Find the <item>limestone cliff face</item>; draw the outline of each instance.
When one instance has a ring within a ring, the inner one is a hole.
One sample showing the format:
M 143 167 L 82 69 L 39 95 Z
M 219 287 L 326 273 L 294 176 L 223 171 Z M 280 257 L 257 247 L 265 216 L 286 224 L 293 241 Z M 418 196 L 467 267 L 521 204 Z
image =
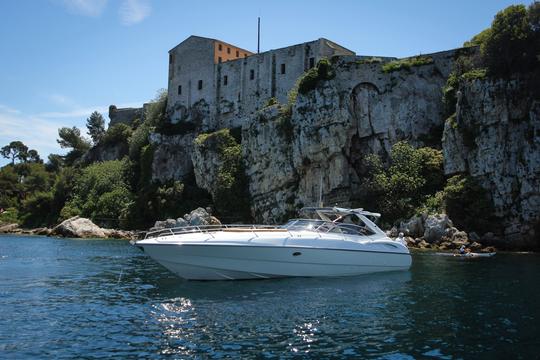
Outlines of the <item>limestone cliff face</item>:
M 384 73 L 381 63 L 360 61 L 358 57 L 340 57 L 331 65 L 336 77 L 327 81 L 319 81 L 316 88 L 298 97 L 289 113 L 283 104 L 265 107 L 243 121 L 241 146 L 252 203 L 252 212 L 256 221 L 271 223 L 281 221 L 302 206 L 317 205 L 321 185 L 325 205 L 362 206 L 369 208 L 371 204 L 359 204 L 356 200 L 365 171 L 364 156 L 375 153 L 386 159 L 393 144 L 403 139 L 416 146 L 443 147 L 445 171 L 448 175 L 464 173 L 475 177 L 492 195 L 497 214 L 504 218 L 505 237 L 509 240 L 534 236 L 533 229 L 540 214 L 540 102 L 523 92 L 525 79 L 502 81 L 475 80 L 465 85 L 458 97 L 456 118 L 445 122 L 442 99 L 442 89 L 453 66 L 455 51 L 430 54 L 432 61 L 427 64 Z M 215 194 L 220 159 L 217 153 L 193 147 L 194 133 L 174 136 L 152 135 L 151 141 L 155 146 L 153 169 L 153 180 L 181 179 L 191 172 L 195 172 L 197 185 Z M 220 129 L 219 121 L 205 118 L 203 129 Z
M 394 143 L 403 139 L 417 145 L 439 143 L 444 123 L 440 89 L 445 83 L 453 61 L 453 52 L 447 52 L 433 56 L 433 63 L 405 70 L 383 73 L 380 63 L 366 64 L 358 63 L 354 57 L 342 57 L 334 66 L 336 77 L 332 80 L 320 83 L 316 89 L 298 97 L 293 109 L 288 130 L 283 128 L 283 119 L 276 107 L 263 110 L 251 117 L 243 127 L 243 143 L 247 173 L 250 179 L 250 190 L 257 220 L 271 222 L 288 213 L 293 205 L 316 205 L 322 183 L 324 204 L 346 206 L 353 205 L 362 172 L 362 158 L 368 154 L 377 153 L 385 157 Z M 290 132 L 290 136 L 284 136 L 283 130 Z
M 152 165 L 152 180 L 157 181 L 164 182 L 168 180 L 181 180 L 193 171 L 193 164 L 191 160 L 191 155 L 193 151 L 193 141 L 195 137 L 195 133 L 190 133 L 182 135 L 166 135 L 155 133 L 150 135 L 150 142 L 155 148 Z
M 532 98 L 527 90 L 527 79 L 514 78 L 513 80 L 477 80 L 464 84 L 458 94 L 456 118 L 446 123 L 443 140 L 444 166 L 446 174 L 466 173 L 476 178 L 485 189 L 491 194 L 497 215 L 502 218 L 505 238 L 510 241 L 530 241 L 534 235 L 533 229 L 540 216 L 540 101 Z

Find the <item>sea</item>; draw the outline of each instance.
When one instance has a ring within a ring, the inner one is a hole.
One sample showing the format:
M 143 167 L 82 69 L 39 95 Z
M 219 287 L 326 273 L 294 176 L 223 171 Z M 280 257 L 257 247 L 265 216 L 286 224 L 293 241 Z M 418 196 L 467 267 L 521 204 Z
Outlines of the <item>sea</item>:
M 439 256 L 432 252 L 414 252 L 411 270 L 342 278 L 301 278 L 218 282 L 185 281 L 175 276 L 124 240 L 87 240 L 30 236 L 8 236 L 0 235 L 0 359 L 251 359 L 514 359 L 540 359 L 540 254 L 499 253 L 491 258 L 468 259 Z

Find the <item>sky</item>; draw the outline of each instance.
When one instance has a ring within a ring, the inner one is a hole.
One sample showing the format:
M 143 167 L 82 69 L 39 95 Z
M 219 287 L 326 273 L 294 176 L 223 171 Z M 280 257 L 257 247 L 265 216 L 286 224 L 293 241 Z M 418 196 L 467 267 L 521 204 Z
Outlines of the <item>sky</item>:
M 410 0 L 406 1 L 390 0 L 265 0 L 194 1 L 172 0 L 0 0 L 0 147 L 19 139 L 46 159 L 48 153 L 63 153 L 56 141 L 59 127 L 78 126 L 84 133 L 86 120 L 93 110 L 103 113 L 108 123 L 108 106 L 114 104 L 120 107 L 139 106 L 155 97 L 158 90 L 167 86 L 168 51 L 192 34 L 220 39 L 246 49 L 257 51 L 257 17 L 261 16 L 261 52 L 325 37 L 363 55 L 404 57 L 456 48 L 489 25 L 498 11 L 510 5 L 520 3 L 528 4 L 533 1 L 483 0 Z M 9 161 L 0 158 L 0 167 Z

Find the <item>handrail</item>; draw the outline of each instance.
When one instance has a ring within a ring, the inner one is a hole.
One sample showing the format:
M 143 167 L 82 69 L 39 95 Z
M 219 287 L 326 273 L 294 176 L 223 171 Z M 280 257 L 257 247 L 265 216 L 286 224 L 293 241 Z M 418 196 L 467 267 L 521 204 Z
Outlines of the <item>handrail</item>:
M 329 233 L 338 230 L 340 234 L 367 235 L 372 235 L 370 230 L 366 228 L 355 224 L 330 222 L 322 220 L 308 219 L 292 219 L 288 224 L 282 225 L 263 225 L 259 224 L 253 225 L 240 224 L 202 225 L 196 225 L 170 228 L 166 228 L 149 232 L 145 235 L 145 239 L 165 237 L 190 233 L 207 233 L 209 234 L 227 229 L 241 229 L 252 230 L 254 236 L 258 236 L 255 232 L 258 230 L 284 230 L 290 232 L 292 230 L 312 231 L 318 233 Z M 315 226 L 311 228 L 305 226 L 306 222 Z

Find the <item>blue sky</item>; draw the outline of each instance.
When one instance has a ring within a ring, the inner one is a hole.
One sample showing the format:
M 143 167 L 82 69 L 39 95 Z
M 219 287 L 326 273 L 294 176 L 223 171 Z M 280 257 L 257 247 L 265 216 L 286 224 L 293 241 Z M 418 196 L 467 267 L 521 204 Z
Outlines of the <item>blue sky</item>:
M 44 159 L 50 152 L 62 152 L 56 142 L 58 127 L 77 126 L 83 129 L 87 118 L 94 109 L 106 114 L 109 105 L 138 106 L 154 97 L 157 90 L 167 86 L 167 51 L 192 34 L 217 38 L 256 52 L 257 41 L 256 24 L 258 15 L 262 18 L 261 50 L 267 50 L 325 37 L 337 42 L 361 55 L 406 56 L 455 48 L 490 24 L 496 12 L 518 1 L 494 0 L 459 0 L 449 1 L 429 0 L 411 1 L 370 0 L 323 1 L 265 0 L 238 1 L 124 0 L 1 0 L 0 5 L 0 147 L 14 140 L 22 140 L 30 147 L 38 150 Z M 0 159 L 0 166 L 8 161 Z

